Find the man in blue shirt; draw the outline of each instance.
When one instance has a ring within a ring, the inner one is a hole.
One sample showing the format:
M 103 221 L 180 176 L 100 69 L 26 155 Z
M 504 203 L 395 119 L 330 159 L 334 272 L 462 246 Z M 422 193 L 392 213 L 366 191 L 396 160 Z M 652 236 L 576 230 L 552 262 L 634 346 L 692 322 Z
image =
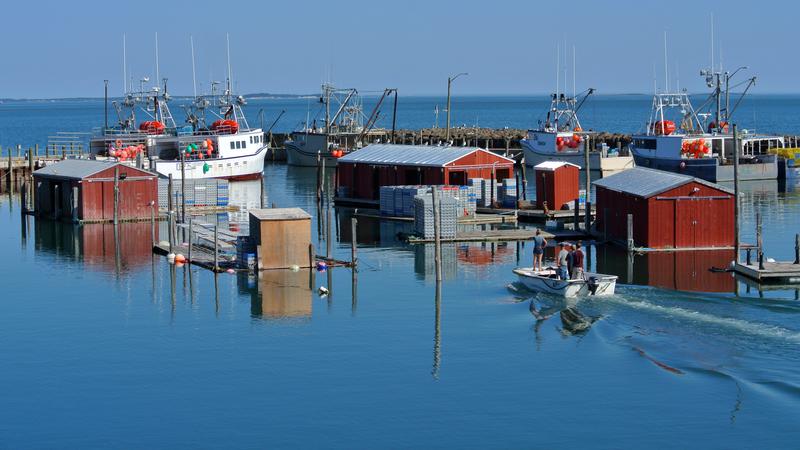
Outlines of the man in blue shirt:
M 557 256 L 558 272 L 559 278 L 563 280 L 569 280 L 568 265 L 567 259 L 569 252 L 568 252 L 564 243 L 559 244 L 560 251 Z

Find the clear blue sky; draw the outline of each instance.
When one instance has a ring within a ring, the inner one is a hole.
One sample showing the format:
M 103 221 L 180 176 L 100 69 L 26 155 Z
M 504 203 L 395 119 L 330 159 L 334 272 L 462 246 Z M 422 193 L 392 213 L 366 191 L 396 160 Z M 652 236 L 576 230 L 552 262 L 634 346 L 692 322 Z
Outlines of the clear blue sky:
M 329 78 L 336 84 L 366 91 L 396 86 L 405 95 L 444 93 L 447 75 L 465 71 L 471 74 L 455 83 L 456 94 L 538 94 L 554 90 L 556 44 L 577 48 L 577 89 L 592 86 L 600 93 L 652 92 L 654 69 L 661 88 L 664 83 L 663 34 L 667 30 L 670 80 L 693 91 L 706 90 L 697 70 L 710 64 L 710 13 L 715 17 L 717 60 L 721 51 L 725 68 L 750 65 L 749 73 L 758 75 L 757 93 L 799 93 L 796 20 L 800 15 L 800 5 L 789 1 L 605 1 L 540 2 L 528 0 L 479 2 L 471 1 L 402 0 L 389 2 L 378 0 L 297 1 L 165 2 L 45 1 L 6 3 L 0 42 L 0 97 L 42 98 L 102 95 L 102 79 L 109 79 L 113 95 L 122 90 L 122 34 L 128 35 L 128 67 L 136 78 L 155 75 L 154 32 L 159 33 L 161 77 L 168 77 L 174 94 L 192 93 L 189 34 L 195 39 L 198 82 L 207 88 L 209 79 L 225 79 L 225 32 L 230 32 L 233 76 L 239 92 L 316 93 L 322 80 Z

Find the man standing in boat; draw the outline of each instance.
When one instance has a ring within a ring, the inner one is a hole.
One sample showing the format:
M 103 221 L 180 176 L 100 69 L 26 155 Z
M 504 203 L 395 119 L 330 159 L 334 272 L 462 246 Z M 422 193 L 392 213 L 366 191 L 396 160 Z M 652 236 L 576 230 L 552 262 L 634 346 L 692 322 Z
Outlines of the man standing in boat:
M 542 270 L 542 263 L 544 250 L 547 245 L 547 241 L 541 234 L 541 230 L 537 229 L 533 241 L 534 241 L 533 258 L 533 271 Z
M 582 245 L 580 241 L 578 241 L 572 253 L 572 279 L 582 279 L 584 271 L 583 268 L 584 254 L 582 249 Z
M 562 243 L 558 245 L 560 250 L 557 256 L 558 272 L 559 279 L 565 280 L 569 280 L 568 265 L 567 258 L 569 253 L 566 248 L 566 244 Z

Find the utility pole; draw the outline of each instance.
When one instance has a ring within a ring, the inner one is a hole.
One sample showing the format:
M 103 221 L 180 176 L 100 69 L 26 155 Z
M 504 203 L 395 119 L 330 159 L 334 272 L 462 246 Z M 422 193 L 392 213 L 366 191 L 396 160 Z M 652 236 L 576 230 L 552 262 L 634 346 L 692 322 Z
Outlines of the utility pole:
M 105 120 L 104 122 L 105 126 L 104 133 L 108 128 L 108 86 L 109 80 L 104 80 L 104 113 Z
M 446 143 L 449 143 L 450 137 L 451 115 L 451 85 L 454 80 L 463 75 L 468 75 L 468 73 L 460 73 L 454 76 L 448 77 L 447 90 L 447 103 L 446 108 L 447 112 L 446 134 L 445 139 Z

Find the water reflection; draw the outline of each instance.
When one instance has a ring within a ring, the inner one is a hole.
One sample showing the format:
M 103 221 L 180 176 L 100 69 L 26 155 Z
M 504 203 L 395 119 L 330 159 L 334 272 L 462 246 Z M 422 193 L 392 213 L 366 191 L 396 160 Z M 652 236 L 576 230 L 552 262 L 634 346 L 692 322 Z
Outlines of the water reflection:
M 651 252 L 643 254 L 630 254 L 622 247 L 611 245 L 603 245 L 597 247 L 597 272 L 618 275 L 621 283 L 645 285 L 681 291 L 733 293 L 736 287 L 736 281 L 731 273 L 713 272 L 710 268 L 727 268 L 734 257 L 733 250 L 688 251 L 670 252 Z
M 310 318 L 312 311 L 312 292 L 309 286 L 309 271 L 303 270 L 294 272 L 289 270 L 269 270 L 267 271 L 260 271 L 257 275 L 256 289 L 251 289 L 251 315 L 256 318 L 272 319 L 293 318 Z
M 83 261 L 85 267 L 105 271 L 125 271 L 151 263 L 152 248 L 151 243 L 151 226 L 149 222 L 120 223 L 116 227 L 112 224 L 88 224 L 78 225 L 37 218 L 34 222 L 35 247 L 37 251 L 50 253 Z

